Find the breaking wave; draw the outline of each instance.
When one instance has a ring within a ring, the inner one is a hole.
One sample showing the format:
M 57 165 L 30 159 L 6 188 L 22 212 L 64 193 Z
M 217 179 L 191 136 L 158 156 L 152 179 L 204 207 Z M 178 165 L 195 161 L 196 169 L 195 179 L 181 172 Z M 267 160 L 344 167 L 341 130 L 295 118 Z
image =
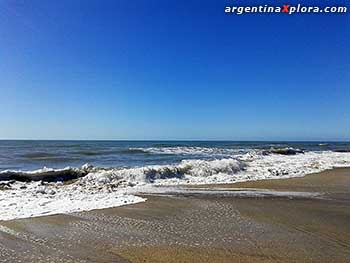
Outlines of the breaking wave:
M 126 154 L 146 154 L 150 153 L 148 151 L 141 148 L 131 148 L 124 150 L 120 150 L 119 153 Z
M 263 152 L 266 153 L 279 154 L 286 155 L 293 155 L 305 153 L 304 151 L 299 149 L 295 149 L 291 147 L 286 147 L 288 148 L 271 148 L 270 150 L 266 151 Z
M 8 170 L 0 172 L 0 206 L 4 209 L 0 209 L 0 220 L 60 213 L 65 213 L 117 206 L 144 201 L 144 199 L 134 195 L 146 191 L 153 186 L 230 183 L 245 181 L 296 177 L 337 167 L 350 167 L 350 153 L 340 153 L 327 151 L 323 152 L 312 152 L 285 154 L 285 152 L 274 154 L 261 151 L 249 151 L 248 153 L 238 154 L 233 157 L 218 158 L 209 160 L 184 160 L 174 165 L 157 165 L 127 168 L 120 167 L 108 168 L 85 165 L 80 168 L 73 168 L 55 169 L 45 168 L 33 171 L 18 171 Z M 60 181 L 75 179 L 67 184 Z
M 162 181 L 168 183 L 185 180 L 188 178 L 207 178 L 216 175 L 220 175 L 231 176 L 243 170 L 244 170 L 245 164 L 239 160 L 233 159 L 222 159 L 220 160 L 213 160 L 209 161 L 203 160 L 183 160 L 179 165 L 148 166 L 133 168 L 127 168 L 121 169 L 117 168 L 111 169 L 102 169 L 95 168 L 85 177 L 81 179 L 81 182 L 86 183 L 108 184 L 112 183 L 116 183 L 116 186 L 133 186 L 141 184 L 158 183 L 162 184 Z
M 0 172 L 0 181 L 13 180 L 26 182 L 27 181 L 65 181 L 75 179 L 87 175 L 89 171 L 89 167 L 91 167 L 86 165 L 80 168 L 73 168 L 69 167 L 62 169 L 54 169 L 45 167 L 42 169 L 31 171 L 24 171 L 6 170 Z
M 249 151 L 260 152 L 264 154 L 276 154 L 289 155 L 293 155 L 301 153 L 304 153 L 304 151 L 300 149 L 296 149 L 291 147 L 280 148 L 276 148 L 272 147 L 266 150 L 258 150 L 238 148 L 233 149 L 231 148 L 204 147 L 188 146 L 177 146 L 175 147 L 160 147 L 138 148 L 129 148 L 128 152 L 143 153 L 159 154 L 178 155 L 190 155 L 201 156 L 222 157 L 227 156 L 225 157 L 230 157 L 249 152 Z
M 328 169 L 335 167 L 350 166 L 350 153 L 344 152 L 333 152 L 329 151 L 321 152 L 304 152 L 300 150 L 288 148 L 282 149 L 274 149 L 267 151 L 251 151 L 239 154 L 237 153 L 228 157 L 218 158 L 208 160 L 196 159 L 182 160 L 180 163 L 171 165 L 153 165 L 127 168 L 123 167 L 96 167 L 87 164 L 79 168 L 75 168 L 69 167 L 61 169 L 44 168 L 39 170 L 29 171 L 6 170 L 0 172 L 0 181 L 4 181 L 13 180 L 25 182 L 32 181 L 38 181 L 55 182 L 76 179 L 81 183 L 117 183 L 117 186 L 132 186 L 141 184 L 145 184 L 200 183 L 229 183 L 238 181 L 255 180 L 265 179 L 279 177 L 290 177 L 299 176 Z
M 231 156 L 240 153 L 245 152 L 248 150 L 240 149 L 231 149 L 207 147 L 185 146 L 180 146 L 172 147 L 162 146 L 164 147 L 160 147 L 138 148 L 131 148 L 128 150 L 133 151 L 140 151 L 144 153 L 158 154 L 179 155 L 188 155 L 209 156 Z

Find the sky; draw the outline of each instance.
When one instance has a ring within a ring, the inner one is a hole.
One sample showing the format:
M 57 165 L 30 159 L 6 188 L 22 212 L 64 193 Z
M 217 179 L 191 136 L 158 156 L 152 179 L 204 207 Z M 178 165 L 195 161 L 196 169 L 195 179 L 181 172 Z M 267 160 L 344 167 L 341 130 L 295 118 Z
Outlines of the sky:
M 286 4 L 282 0 L 250 1 L 204 1 L 146 0 L 82 1 L 0 0 L 0 139 L 13 139 L 174 140 L 350 140 L 350 14 L 295 14 L 290 16 L 278 14 L 263 14 L 229 15 L 224 13 L 225 6 L 244 4 Z M 347 1 L 326 1 L 327 4 L 343 4 Z M 320 1 L 304 1 L 300 3 L 317 5 Z

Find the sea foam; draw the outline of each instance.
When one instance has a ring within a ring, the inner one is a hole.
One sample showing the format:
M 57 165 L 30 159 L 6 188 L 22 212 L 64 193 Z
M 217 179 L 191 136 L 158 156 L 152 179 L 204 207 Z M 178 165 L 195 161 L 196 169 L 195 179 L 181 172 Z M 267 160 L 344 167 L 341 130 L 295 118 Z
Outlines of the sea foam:
M 86 165 L 80 168 L 67 168 L 58 170 L 52 169 L 45 169 L 33 171 L 5 171 L 0 174 L 17 174 L 27 179 L 44 177 L 39 181 L 24 182 L 13 180 L 0 182 L 0 199 L 0 220 L 5 220 L 62 213 L 67 213 L 112 207 L 145 201 L 145 199 L 137 196 L 138 193 L 153 192 L 153 186 L 170 186 L 200 184 L 232 183 L 246 181 L 296 177 L 337 167 L 350 167 L 350 153 L 339 153 L 330 151 L 297 153 L 292 155 L 275 154 L 257 150 L 252 150 L 247 153 L 206 160 L 184 160 L 174 165 L 157 165 L 127 168 L 94 167 L 90 165 Z M 58 179 L 62 179 L 62 173 L 67 173 L 73 171 L 79 174 L 74 181 L 68 184 L 52 180 L 55 174 Z M 49 172 L 50 180 L 44 181 Z

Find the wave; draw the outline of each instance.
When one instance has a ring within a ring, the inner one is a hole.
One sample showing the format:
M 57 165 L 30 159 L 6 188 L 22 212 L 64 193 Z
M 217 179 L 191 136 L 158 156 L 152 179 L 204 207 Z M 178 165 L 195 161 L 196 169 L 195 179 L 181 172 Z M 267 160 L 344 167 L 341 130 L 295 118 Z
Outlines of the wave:
M 261 152 L 263 154 L 270 154 L 293 155 L 305 152 L 303 150 L 290 147 L 280 148 L 276 148 L 272 147 L 268 150 L 258 149 L 234 149 L 206 147 L 198 147 L 182 146 L 180 147 L 160 147 L 138 148 L 131 148 L 131 150 L 138 152 L 156 154 L 182 155 L 191 155 L 219 157 L 219 156 L 223 157 L 226 156 L 227 158 L 231 157 L 251 151 L 257 152 Z
M 33 153 L 29 153 L 20 155 L 20 157 L 22 157 L 28 159 L 41 159 L 54 158 L 59 157 L 61 156 L 53 153 L 41 152 L 35 152 Z
M 148 151 L 141 148 L 131 148 L 127 149 L 118 150 L 114 150 L 106 151 L 108 150 L 102 151 L 78 151 L 70 152 L 70 154 L 76 154 L 86 156 L 95 156 L 104 155 L 123 154 L 149 154 L 149 152 Z
M 33 171 L 13 171 L 9 170 L 0 172 L 0 180 L 8 180 L 0 183 L 0 206 L 0 220 L 4 220 L 25 217 L 74 212 L 115 206 L 143 201 L 145 200 L 134 195 L 153 190 L 152 186 L 231 183 L 246 181 L 296 177 L 336 167 L 350 167 L 350 153 L 338 153 L 329 151 L 319 152 L 306 152 L 302 154 L 289 155 L 279 154 L 264 154 L 260 151 L 251 151 L 244 154 L 239 154 L 234 157 L 208 160 L 184 160 L 177 164 L 170 165 L 147 166 L 128 168 L 112 168 L 94 167 L 90 165 L 85 165 L 80 168 L 73 168 L 55 169 L 45 168 Z M 68 184 L 64 184 L 60 181 L 69 178 L 75 180 Z
M 127 154 L 148 154 L 150 153 L 146 150 L 141 148 L 131 148 L 127 149 L 118 151 L 118 153 Z
M 32 181 L 40 181 L 53 182 L 70 180 L 80 178 L 80 182 L 90 182 L 94 181 L 98 183 L 109 183 L 114 181 L 119 183 L 124 182 L 139 184 L 140 183 L 153 183 L 160 180 L 173 179 L 183 179 L 188 176 L 193 177 L 203 178 L 221 174 L 232 175 L 245 169 L 245 164 L 241 161 L 230 158 L 231 159 L 203 160 L 184 160 L 176 165 L 157 165 L 129 168 L 114 168 L 94 167 L 87 164 L 80 168 L 73 168 L 69 167 L 62 169 L 45 168 L 32 171 L 23 171 L 7 170 L 0 172 L 0 181 L 7 181 L 12 180 L 25 182 Z
M 175 143 L 156 143 L 151 145 L 153 146 L 151 147 L 179 147 L 183 146 L 183 144 Z
M 290 147 L 286 147 L 288 148 L 271 148 L 270 150 L 266 151 L 264 151 L 265 155 L 267 152 L 267 154 L 271 153 L 273 154 L 290 155 L 302 154 L 305 153 L 303 150 L 297 149 Z
M 93 168 L 88 175 L 78 180 L 83 184 L 97 186 L 95 185 L 103 186 L 108 185 L 114 187 L 123 187 L 152 184 L 161 185 L 184 184 L 198 184 L 231 183 L 245 181 L 268 179 L 296 177 L 337 167 L 341 167 L 350 166 L 350 153 L 320 152 L 306 152 L 303 154 L 269 154 L 267 155 L 260 151 L 251 151 L 248 153 L 235 156 L 236 157 L 210 160 L 183 160 L 178 164 L 170 165 L 147 166 L 131 168 L 113 168 L 109 169 Z
M 148 166 L 133 168 L 126 168 L 100 169 L 96 168 L 80 181 L 84 183 L 101 184 L 115 184 L 118 186 L 126 186 L 151 183 L 155 183 L 156 182 L 161 183 L 161 181 L 169 182 L 173 179 L 181 181 L 189 177 L 205 178 L 214 175 L 224 174 L 229 176 L 243 170 L 245 166 L 243 162 L 233 159 L 223 159 L 219 160 L 213 160 L 209 161 L 201 160 L 184 160 L 176 165 L 168 165 Z
M 188 155 L 209 156 L 215 157 L 220 156 L 224 156 L 229 157 L 239 153 L 247 152 L 247 150 L 245 149 L 233 149 L 210 147 L 188 146 L 178 146 L 174 147 L 159 147 L 137 148 L 131 148 L 131 150 L 144 152 L 145 153 L 156 154 L 179 155 Z
M 138 167 L 127 168 L 123 167 L 97 167 L 87 164 L 79 168 L 75 168 L 69 167 L 61 169 L 45 168 L 32 171 L 10 170 L 0 171 L 0 181 L 4 181 L 13 180 L 26 182 L 31 181 L 45 181 L 50 182 L 65 181 L 80 178 L 81 183 L 94 181 L 101 183 L 118 182 L 118 185 L 153 183 L 171 183 L 175 182 L 196 183 L 205 183 L 218 182 L 223 183 L 244 180 L 256 180 L 269 178 L 283 175 L 290 176 L 303 175 L 308 173 L 322 171 L 333 167 L 350 166 L 350 153 L 346 152 L 334 152 L 330 151 L 318 152 L 304 152 L 300 150 L 289 148 L 273 149 L 267 151 L 261 151 L 253 150 L 246 153 L 237 154 L 227 157 L 217 158 L 209 160 L 197 159 L 184 160 L 177 164 L 169 165 L 153 165 Z M 134 152 L 140 152 L 136 148 Z
M 350 153 L 350 149 L 337 149 L 333 150 L 333 152 L 344 153 Z
M 96 156 L 105 154 L 103 152 L 91 151 L 74 151 L 69 153 L 74 154 L 86 156 Z
M 74 179 L 85 176 L 89 173 L 91 166 L 86 165 L 80 168 L 73 168 L 69 167 L 62 169 L 45 168 L 41 169 L 32 171 L 26 171 L 6 170 L 0 172 L 0 181 L 7 181 L 12 180 L 28 182 L 29 181 L 46 181 L 50 182 L 59 181 L 65 181 Z

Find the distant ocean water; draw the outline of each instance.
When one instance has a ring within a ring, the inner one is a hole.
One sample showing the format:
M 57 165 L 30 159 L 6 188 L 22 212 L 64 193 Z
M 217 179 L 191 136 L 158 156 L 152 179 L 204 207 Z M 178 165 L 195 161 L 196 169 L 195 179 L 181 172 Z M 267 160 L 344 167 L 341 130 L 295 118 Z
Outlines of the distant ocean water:
M 244 181 L 298 177 L 336 167 L 350 167 L 350 142 L 253 142 L 217 141 L 0 141 L 0 208 L 0 220 L 63 213 L 67 213 L 122 205 L 144 201 L 137 193 L 152 191 L 153 186 L 174 186 L 179 185 L 229 183 Z M 75 179 L 65 184 L 61 181 Z
M 8 141 L 0 140 L 0 171 L 5 170 L 24 170 L 28 171 L 38 169 L 45 167 L 58 168 L 63 168 L 68 166 L 75 167 L 80 167 L 87 163 L 97 166 L 108 167 L 129 167 L 151 165 L 158 165 L 175 164 L 185 159 L 193 159 L 208 160 L 218 158 L 230 157 L 254 150 L 259 151 L 265 150 L 287 148 L 300 149 L 308 152 L 312 151 L 316 152 L 325 151 L 350 151 L 350 142 L 267 142 L 211 141 L 26 141 L 14 140 Z

